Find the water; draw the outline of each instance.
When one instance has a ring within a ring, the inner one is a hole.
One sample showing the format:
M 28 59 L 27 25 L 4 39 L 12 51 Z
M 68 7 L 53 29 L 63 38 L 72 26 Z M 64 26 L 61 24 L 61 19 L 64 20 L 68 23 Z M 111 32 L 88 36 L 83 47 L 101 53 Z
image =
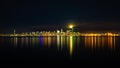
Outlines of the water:
M 2 61 L 9 62 L 13 61 L 14 62 L 22 61 L 23 62 L 35 62 L 50 63 L 54 62 L 55 63 L 76 63 L 74 64 L 81 63 L 107 63 L 105 62 L 114 63 L 119 63 L 120 57 L 120 37 L 116 37 L 112 36 L 107 37 L 103 36 L 99 37 L 85 37 L 67 36 L 68 37 L 60 36 L 56 36 L 54 37 L 0 37 L 0 60 Z

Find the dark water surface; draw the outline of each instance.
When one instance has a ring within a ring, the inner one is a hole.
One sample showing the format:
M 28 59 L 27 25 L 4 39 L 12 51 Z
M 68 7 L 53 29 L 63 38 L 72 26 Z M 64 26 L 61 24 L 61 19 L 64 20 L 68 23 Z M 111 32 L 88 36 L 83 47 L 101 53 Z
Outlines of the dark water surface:
M 90 64 L 97 63 L 119 63 L 120 59 L 120 37 L 109 36 L 107 37 L 103 36 L 97 37 L 85 37 L 67 36 L 68 37 L 60 36 L 57 36 L 53 37 L 0 37 L 0 61 L 3 62 L 20 62 L 18 61 L 27 62 L 34 62 L 51 63 L 72 63 L 76 64 L 81 63 L 86 63 Z

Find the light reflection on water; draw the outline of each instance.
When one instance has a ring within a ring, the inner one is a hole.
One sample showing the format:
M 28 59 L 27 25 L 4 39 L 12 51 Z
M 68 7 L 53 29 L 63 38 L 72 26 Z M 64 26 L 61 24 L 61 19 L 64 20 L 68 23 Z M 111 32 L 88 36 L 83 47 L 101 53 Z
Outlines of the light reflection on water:
M 74 37 L 70 36 L 70 55 L 72 55 L 73 49 L 73 38 Z
M 53 47 L 57 47 L 55 48 L 59 51 L 62 51 L 63 49 L 64 48 L 68 48 L 65 50 L 68 50 L 70 55 L 72 55 L 74 50 L 75 50 L 75 48 L 79 47 L 88 48 L 93 50 L 100 49 L 107 49 L 105 48 L 112 50 L 110 49 L 115 49 L 116 47 L 116 43 L 117 45 L 116 41 L 118 41 L 117 38 L 118 37 L 112 36 L 106 36 L 108 37 L 102 36 L 86 36 L 82 37 L 70 36 L 56 36 L 54 37 L 11 37 L 9 41 L 10 41 L 12 46 L 13 44 L 16 48 L 17 47 L 19 46 L 16 46 L 19 44 L 20 46 L 19 47 L 23 48 L 25 47 L 30 48 L 38 47 L 36 48 L 43 47 L 49 48 Z
M 85 37 L 85 41 L 84 39 L 85 43 L 85 46 L 93 49 L 94 48 L 102 48 L 107 47 L 113 49 L 111 48 L 115 48 L 116 38 L 111 36 L 107 36 L 109 37 Z

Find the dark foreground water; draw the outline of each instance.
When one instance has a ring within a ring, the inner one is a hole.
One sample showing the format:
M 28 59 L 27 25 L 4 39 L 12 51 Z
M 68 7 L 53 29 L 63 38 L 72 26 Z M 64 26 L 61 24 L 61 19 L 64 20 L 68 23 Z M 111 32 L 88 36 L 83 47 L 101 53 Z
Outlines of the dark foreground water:
M 29 62 L 32 63 L 36 62 L 41 63 L 56 63 L 69 64 L 67 63 L 76 64 L 84 63 L 91 64 L 99 64 L 103 63 L 104 64 L 109 63 L 113 63 L 115 64 L 120 63 L 120 37 L 80 37 L 70 36 L 66 37 L 62 36 L 56 36 L 54 37 L 0 37 L 0 62 L 18 62 L 25 63 Z

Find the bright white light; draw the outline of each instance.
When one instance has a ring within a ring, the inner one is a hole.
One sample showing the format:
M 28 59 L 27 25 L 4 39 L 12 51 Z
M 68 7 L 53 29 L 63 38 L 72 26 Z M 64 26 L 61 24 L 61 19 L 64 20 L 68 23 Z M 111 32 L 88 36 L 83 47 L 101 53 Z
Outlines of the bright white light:
M 73 25 L 70 25 L 69 28 L 73 28 Z
M 57 33 L 60 33 L 59 29 L 58 31 L 57 29 Z

